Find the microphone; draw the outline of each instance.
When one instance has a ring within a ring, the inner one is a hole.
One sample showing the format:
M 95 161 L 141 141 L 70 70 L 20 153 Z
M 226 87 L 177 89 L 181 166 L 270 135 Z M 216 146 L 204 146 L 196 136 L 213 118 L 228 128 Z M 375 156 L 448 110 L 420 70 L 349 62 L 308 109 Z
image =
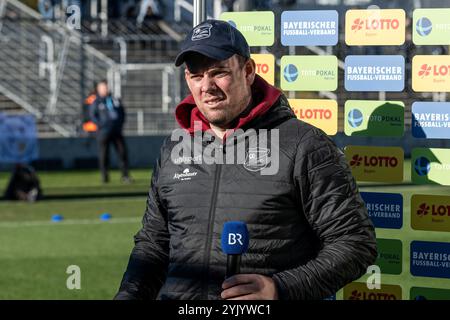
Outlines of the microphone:
M 231 221 L 224 224 L 221 238 L 222 250 L 227 256 L 227 260 L 226 279 L 236 274 L 240 274 L 240 267 L 241 255 L 247 251 L 249 243 L 249 236 L 247 227 L 245 223 L 240 221 Z

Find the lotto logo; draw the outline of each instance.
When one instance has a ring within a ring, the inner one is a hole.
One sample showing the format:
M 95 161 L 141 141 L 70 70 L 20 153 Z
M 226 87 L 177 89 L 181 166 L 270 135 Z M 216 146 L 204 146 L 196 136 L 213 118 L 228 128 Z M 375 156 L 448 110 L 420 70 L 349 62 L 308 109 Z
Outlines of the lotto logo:
M 404 153 L 402 148 L 395 147 L 367 146 L 353 146 L 349 145 L 344 148 L 344 152 L 349 163 L 353 175 L 357 181 L 388 182 L 399 182 L 403 181 L 403 165 Z
M 450 196 L 434 195 L 412 195 L 411 200 L 411 225 L 414 230 L 437 231 L 442 231 L 446 232 L 450 231 Z
M 396 157 L 382 156 L 360 156 L 357 154 L 355 154 L 350 162 L 350 164 L 352 167 L 361 165 L 373 167 L 396 167 L 398 164 L 398 160 Z
M 269 66 L 266 64 L 256 64 L 256 72 L 259 73 L 263 73 L 265 74 L 269 72 Z
M 358 18 L 353 21 L 353 24 L 351 28 L 351 29 L 355 31 L 356 32 L 363 29 L 368 30 L 388 30 L 393 29 L 395 30 L 399 28 L 400 24 L 399 20 L 397 19 L 362 19 Z
M 412 86 L 414 91 L 423 92 L 450 92 L 450 56 L 446 55 L 439 56 L 435 55 L 426 56 L 422 55 L 413 56 L 412 65 Z
M 404 43 L 405 39 L 405 22 L 406 18 L 405 11 L 400 9 L 369 9 L 367 10 L 349 10 L 346 12 L 345 25 L 345 40 L 346 44 L 351 46 L 368 45 L 400 45 Z
M 331 119 L 333 115 L 332 111 L 328 109 L 299 109 L 296 113 L 297 116 L 301 119 Z
M 417 215 L 422 217 L 423 216 L 427 215 L 431 212 L 432 217 L 433 216 L 450 216 L 450 205 L 431 205 L 431 206 L 426 203 L 422 203 L 417 211 Z
M 275 75 L 274 71 L 275 67 L 275 59 L 273 55 L 271 54 L 252 54 L 251 57 L 254 61 L 256 66 L 256 73 L 272 85 L 276 84 L 275 83 Z
M 439 65 L 441 66 L 435 65 L 431 66 L 427 64 L 423 64 L 420 68 L 418 74 L 422 79 L 427 76 L 431 74 L 434 76 L 446 76 L 450 75 L 450 65 Z
M 397 300 L 395 294 L 391 294 L 382 292 L 361 292 L 357 290 L 353 290 L 348 298 L 348 300 Z

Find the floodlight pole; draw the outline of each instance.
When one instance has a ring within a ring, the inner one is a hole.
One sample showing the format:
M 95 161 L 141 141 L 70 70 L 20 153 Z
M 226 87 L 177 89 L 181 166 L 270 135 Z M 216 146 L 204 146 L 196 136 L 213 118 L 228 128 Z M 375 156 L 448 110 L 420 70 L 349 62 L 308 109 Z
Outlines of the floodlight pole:
M 194 27 L 202 22 L 206 20 L 206 0 L 194 0 L 193 5 L 194 10 L 193 15 L 193 25 Z

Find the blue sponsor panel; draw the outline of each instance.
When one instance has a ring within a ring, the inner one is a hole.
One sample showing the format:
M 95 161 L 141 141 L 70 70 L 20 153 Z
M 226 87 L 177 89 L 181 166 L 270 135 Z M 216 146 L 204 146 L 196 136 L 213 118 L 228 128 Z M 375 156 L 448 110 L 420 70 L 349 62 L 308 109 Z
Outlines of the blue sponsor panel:
M 321 45 L 336 45 L 338 41 L 338 12 L 335 10 L 316 10 L 312 11 L 284 11 L 281 16 L 281 43 L 285 46 Z
M 410 264 L 410 271 L 413 276 L 443 278 L 450 278 L 450 243 L 439 242 L 411 241 Z
M 397 229 L 401 229 L 403 225 L 403 198 L 401 194 L 389 193 L 361 192 L 361 195 L 365 203 L 370 218 L 376 228 Z
M 445 139 L 450 139 L 450 102 L 414 102 L 412 105 L 412 133 L 413 137 L 418 138 Z
M 39 155 L 37 133 L 35 119 L 34 115 L 9 115 L 0 113 L 0 162 L 11 163 L 27 163 L 37 159 Z
M 345 62 L 345 77 L 344 86 L 347 91 L 375 91 L 398 92 L 403 91 L 405 82 L 405 61 L 403 56 L 395 55 L 373 55 L 361 56 L 351 55 L 346 57 Z

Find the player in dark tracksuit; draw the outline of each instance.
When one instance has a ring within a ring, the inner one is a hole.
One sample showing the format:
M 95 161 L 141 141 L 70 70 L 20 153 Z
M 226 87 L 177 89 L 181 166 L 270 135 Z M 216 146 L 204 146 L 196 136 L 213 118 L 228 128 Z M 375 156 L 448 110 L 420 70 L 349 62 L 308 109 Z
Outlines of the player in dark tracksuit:
M 128 158 L 126 144 L 122 132 L 123 126 L 125 119 L 125 114 L 124 109 L 120 100 L 112 97 L 108 89 L 108 85 L 106 81 L 101 81 L 96 85 L 97 97 L 91 106 L 89 111 L 91 120 L 98 126 L 97 136 L 99 151 L 99 164 L 102 176 L 102 181 L 105 183 L 109 182 L 109 176 L 108 172 L 109 164 L 109 145 L 113 144 L 119 156 L 123 182 L 131 182 L 128 170 Z

